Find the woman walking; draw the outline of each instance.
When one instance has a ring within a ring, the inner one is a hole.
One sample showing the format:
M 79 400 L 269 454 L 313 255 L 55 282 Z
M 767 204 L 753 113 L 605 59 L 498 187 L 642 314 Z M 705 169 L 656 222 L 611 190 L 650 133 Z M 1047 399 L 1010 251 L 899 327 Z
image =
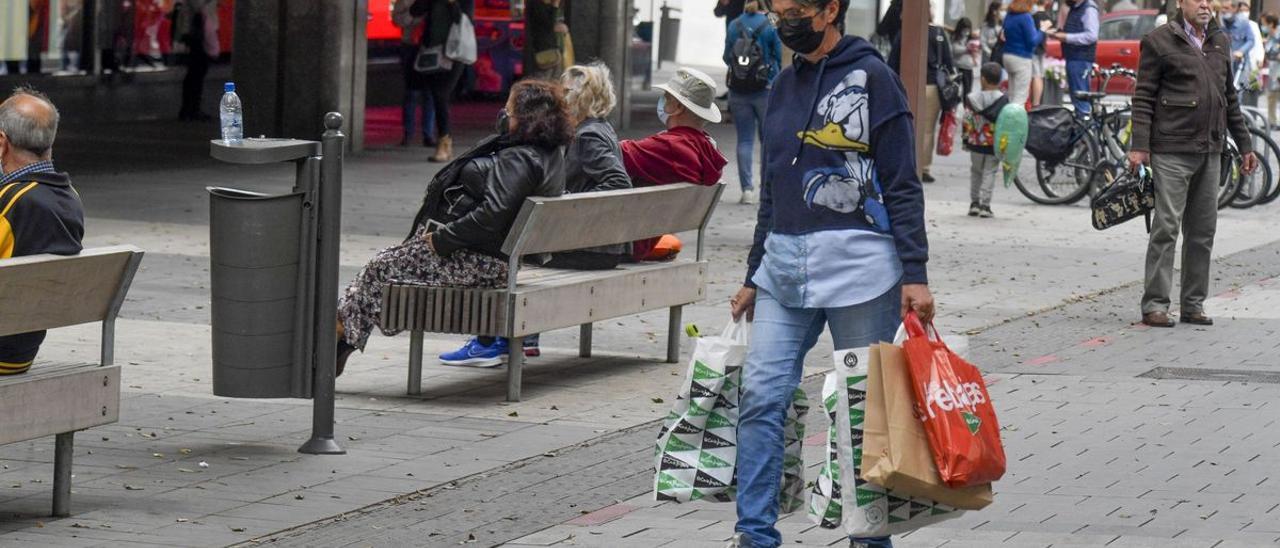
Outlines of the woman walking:
M 1033 58 L 1036 47 L 1043 43 L 1045 36 L 1041 28 L 1037 28 L 1031 14 L 1034 4 L 1032 0 L 1013 0 L 1008 7 L 1009 13 L 1003 24 L 1004 48 L 1003 64 L 1009 76 L 1008 95 L 1011 104 L 1023 105 L 1028 101 L 1034 67 Z
M 981 59 L 983 63 L 992 62 L 1003 63 L 998 59 L 992 59 L 993 51 L 1000 39 L 1002 28 L 1002 4 L 1000 0 L 993 0 L 988 6 L 980 31 Z
M 400 57 L 404 91 L 402 102 L 402 119 L 403 135 L 401 146 L 410 146 L 414 138 L 415 119 L 420 109 L 422 143 L 424 147 L 435 147 L 437 143 L 432 135 L 434 131 L 434 106 L 427 88 L 425 75 L 415 69 L 415 62 L 419 49 L 420 38 L 425 29 L 425 21 L 419 17 L 413 17 L 410 12 L 413 2 L 409 0 L 397 0 L 393 8 L 392 19 L 395 25 L 401 29 Z
M 451 67 L 446 70 L 433 71 L 424 74 L 425 84 L 429 99 L 435 110 L 436 131 L 438 143 L 435 152 L 429 159 L 434 162 L 449 162 L 453 156 L 453 141 L 451 135 L 451 125 L 450 110 L 453 94 L 465 66 L 460 63 L 451 63 Z M 470 18 L 474 19 L 474 0 L 415 0 L 409 11 L 412 17 L 426 17 L 426 23 L 420 44 L 428 48 L 445 45 L 450 29 L 465 14 Z
M 356 349 L 363 349 L 379 318 L 383 286 L 392 281 L 434 286 L 499 287 L 507 282 L 508 259 L 500 250 L 521 207 L 528 196 L 557 196 L 563 193 L 565 182 L 565 148 L 574 137 L 560 85 L 541 81 L 523 81 L 514 85 L 498 121 L 499 134 L 489 137 L 440 171 L 428 186 L 426 198 L 414 221 L 411 233 L 404 243 L 384 249 L 361 269 L 339 300 L 338 375 L 344 370 L 346 360 Z
M 728 83 L 729 91 L 728 106 L 733 118 L 737 136 L 737 157 L 739 182 L 742 191 L 740 204 L 756 204 L 758 200 L 758 191 L 753 183 L 754 155 L 754 144 L 758 135 L 763 143 L 763 121 L 769 93 L 768 85 L 781 69 L 782 46 L 776 31 L 765 16 L 758 0 L 750 0 L 745 3 L 743 14 L 729 24 L 723 57 L 727 66 L 734 67 L 745 61 L 748 66 L 741 69 L 729 69 L 744 71 L 754 63 L 760 63 L 767 71 L 763 82 L 754 81 L 755 74 L 746 75 L 748 81 L 740 82 L 731 76 Z M 735 57 L 735 45 L 742 39 L 751 40 L 760 57 L 752 60 L 749 56 L 741 60 Z
M 960 73 L 963 90 L 963 96 L 967 97 L 972 90 L 974 79 L 974 72 L 978 65 L 978 51 L 971 50 L 969 45 L 975 33 L 971 21 L 966 17 L 962 17 L 956 22 L 949 41 L 954 66 Z
M 754 318 L 750 349 L 744 366 L 738 432 L 736 547 L 777 548 L 783 541 L 777 527 L 783 454 L 783 425 L 787 407 L 801 379 L 804 359 L 825 329 L 829 329 L 837 349 L 857 348 L 892 339 L 905 313 L 914 312 L 926 320 L 933 316 L 933 299 L 927 286 L 926 262 L 928 255 L 922 184 L 915 174 L 915 143 L 912 118 L 900 80 L 865 39 L 843 35 L 837 22 L 844 20 L 845 0 L 772 0 L 771 9 L 783 43 L 798 54 L 793 64 L 776 77 L 765 119 L 765 179 L 744 286 L 730 301 L 732 316 Z M 854 547 L 891 547 L 888 537 L 851 539 Z

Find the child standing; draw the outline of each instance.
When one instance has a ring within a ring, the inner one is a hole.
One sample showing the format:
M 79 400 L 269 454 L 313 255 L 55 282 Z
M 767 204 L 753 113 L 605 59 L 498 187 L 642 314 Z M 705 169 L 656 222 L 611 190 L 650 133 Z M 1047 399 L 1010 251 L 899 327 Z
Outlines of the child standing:
M 994 152 L 994 127 L 1000 112 L 1010 101 L 999 89 L 1002 78 L 1002 66 L 989 62 L 982 65 L 980 71 L 981 89 L 974 91 L 965 97 L 966 115 L 963 123 L 964 147 L 971 152 L 971 202 L 968 215 L 989 218 L 993 216 L 990 206 L 993 188 L 1001 162 Z

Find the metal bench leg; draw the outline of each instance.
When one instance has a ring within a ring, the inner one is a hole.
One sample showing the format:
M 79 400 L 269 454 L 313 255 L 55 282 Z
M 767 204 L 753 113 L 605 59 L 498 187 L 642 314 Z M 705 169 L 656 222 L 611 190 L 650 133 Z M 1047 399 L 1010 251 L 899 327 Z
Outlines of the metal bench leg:
M 667 363 L 678 363 L 680 356 L 680 351 L 682 312 L 683 306 L 675 306 L 670 308 L 670 312 L 668 336 Z
M 580 325 L 580 344 L 579 353 L 580 357 L 585 358 L 591 357 L 592 349 L 592 331 L 593 323 L 585 323 Z
M 508 370 L 507 402 L 518 402 L 521 398 L 522 368 L 524 359 L 523 344 L 523 337 L 518 337 L 509 339 Z
M 66 517 L 70 515 L 69 504 L 70 503 L 74 432 L 58 433 L 55 439 L 55 458 L 54 469 L 52 513 L 54 517 Z
M 421 395 L 421 389 L 422 366 L 423 352 L 423 331 L 411 331 L 410 340 L 410 355 L 408 384 L 407 391 L 409 395 Z

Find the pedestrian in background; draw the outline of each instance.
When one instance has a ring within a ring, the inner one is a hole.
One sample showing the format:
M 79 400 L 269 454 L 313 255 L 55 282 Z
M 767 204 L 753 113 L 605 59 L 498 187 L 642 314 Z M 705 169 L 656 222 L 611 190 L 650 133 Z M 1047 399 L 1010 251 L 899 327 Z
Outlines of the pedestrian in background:
M 980 40 L 983 63 L 990 62 L 1003 63 L 998 59 L 992 59 L 993 50 L 999 42 L 1002 31 L 1003 20 L 1002 15 L 1003 5 L 1000 0 L 993 0 L 988 6 L 980 30 Z
M 402 104 L 402 119 L 403 135 L 401 146 L 410 145 L 414 135 L 415 119 L 421 106 L 421 129 L 423 147 L 433 147 L 437 145 L 433 136 L 435 120 L 432 96 L 428 90 L 425 75 L 415 70 L 414 65 L 426 25 L 423 17 L 415 17 L 409 12 L 415 0 L 395 0 L 392 13 L 392 21 L 401 31 L 400 58 L 404 89 Z
M 1262 16 L 1263 25 L 1262 29 L 1266 38 L 1265 54 L 1267 70 L 1268 125 L 1274 130 L 1276 126 L 1276 113 L 1277 103 L 1280 99 L 1280 15 L 1270 11 Z
M 527 74 L 531 77 L 546 80 L 555 80 L 559 79 L 565 65 L 565 49 L 559 34 L 568 30 L 561 20 L 562 15 L 561 8 L 562 0 L 531 0 L 527 3 L 525 12 L 526 22 L 526 47 L 529 52 L 526 57 Z
M 1034 51 L 1032 61 L 1033 61 L 1030 99 L 1033 106 L 1041 105 L 1045 82 L 1044 60 L 1046 51 L 1046 44 L 1043 40 Z M 1057 17 L 1053 10 L 1054 0 L 1037 0 L 1032 16 L 1037 28 L 1056 26 Z
M 1078 116 L 1087 116 L 1091 111 L 1091 102 L 1074 97 L 1076 92 L 1091 90 L 1087 74 L 1095 63 L 1099 28 L 1099 10 L 1094 0 L 1065 0 L 1069 6 L 1062 29 L 1053 33 L 1053 37 L 1061 42 L 1069 91 L 1074 109 Z
M 933 299 L 927 286 L 927 244 L 922 185 L 916 175 L 913 121 L 900 80 L 867 40 L 841 33 L 838 24 L 848 6 L 848 0 L 772 0 L 770 17 L 778 27 L 782 43 L 797 53 L 794 63 L 777 77 L 765 121 L 765 176 L 744 286 L 730 301 L 733 318 L 755 318 L 743 374 L 738 432 L 737 517 L 733 547 L 776 548 L 783 542 L 777 526 L 783 455 L 783 424 L 787 407 L 801 379 L 805 356 L 828 327 L 836 349 L 850 349 L 892 339 L 906 312 L 916 313 L 928 323 L 933 314 Z M 850 539 L 854 547 L 890 548 L 888 537 Z
M 1038 28 L 1031 14 L 1033 7 L 1033 0 L 1014 0 L 1009 5 L 1008 14 L 1003 23 L 1004 53 L 1002 63 L 1009 75 L 1008 90 L 1009 100 L 1014 104 L 1026 104 L 1030 95 L 1030 87 L 1034 69 L 1032 60 L 1035 50 L 1045 39 L 1043 31 L 1049 27 L 1043 24 Z
M 1128 158 L 1131 170 L 1149 163 L 1154 173 L 1155 201 L 1145 265 L 1145 286 L 1141 304 L 1142 323 L 1156 327 L 1174 327 L 1169 312 L 1176 243 L 1180 227 L 1184 237 L 1182 256 L 1180 322 L 1198 325 L 1212 325 L 1212 319 L 1205 314 L 1204 303 L 1209 289 L 1211 257 L 1217 218 L 1217 199 L 1222 153 L 1229 133 L 1242 155 L 1242 169 L 1247 175 L 1258 167 L 1233 81 L 1230 39 L 1213 19 L 1209 0 L 1179 0 L 1180 12 L 1165 25 L 1150 32 L 1142 39 L 1137 84 L 1132 103 L 1132 141 Z
M 175 7 L 175 19 L 179 22 L 177 34 L 187 49 L 185 60 L 187 70 L 182 83 L 182 92 L 179 119 L 185 121 L 203 121 L 212 120 L 211 116 L 202 111 L 204 83 L 211 63 L 220 55 L 220 45 L 218 34 L 217 0 L 186 0 Z
M 1248 82 L 1248 60 L 1255 43 L 1253 32 L 1247 20 L 1238 17 L 1236 5 L 1228 1 L 1221 9 L 1222 24 L 1227 34 L 1230 38 L 1230 48 L 1232 59 L 1232 72 L 1229 78 L 1233 83 L 1238 93 L 1242 93 L 1246 89 Z
M 781 69 L 782 46 L 776 30 L 765 16 L 758 0 L 749 0 L 744 6 L 743 14 L 731 22 L 727 33 L 723 59 L 730 68 L 728 82 L 729 96 L 728 104 L 737 134 L 736 152 L 741 193 L 740 204 L 754 204 L 758 203 L 758 192 L 753 184 L 754 158 L 754 143 L 757 137 L 763 142 L 763 120 L 769 96 L 769 85 Z
M 434 162 L 449 162 L 453 157 L 453 141 L 451 133 L 451 107 L 454 92 L 465 66 L 456 62 L 447 70 L 425 74 L 425 87 L 435 111 L 436 131 L 438 141 L 435 153 L 429 159 Z M 420 44 L 427 47 L 441 46 L 445 44 L 451 27 L 465 14 L 470 18 L 474 18 L 474 0 L 414 0 L 410 10 L 410 16 L 417 18 L 425 18 L 425 26 Z
M 929 130 L 921 136 L 918 153 L 921 172 L 921 180 L 925 183 L 932 183 L 936 180 L 931 173 L 942 106 L 939 91 L 939 84 L 955 70 L 949 38 L 945 30 L 933 24 L 933 18 L 930 12 L 926 49 L 926 84 L 921 116 Z M 901 34 L 893 43 L 888 63 L 895 73 L 901 74 Z
M 967 111 L 963 131 L 965 148 L 970 151 L 971 166 L 970 173 L 970 187 L 971 203 L 967 215 L 988 218 L 994 217 L 990 205 L 994 187 L 1001 161 L 995 154 L 994 127 L 1000 112 L 1009 101 L 999 87 L 1002 80 L 1002 68 L 996 63 L 985 63 L 981 69 L 981 89 L 966 95 L 965 102 Z
M 963 95 L 967 96 L 972 90 L 975 77 L 975 72 L 978 67 L 980 53 L 978 49 L 969 47 L 975 31 L 970 20 L 965 16 L 956 21 L 954 28 L 950 35 L 949 43 L 954 66 L 960 72 Z

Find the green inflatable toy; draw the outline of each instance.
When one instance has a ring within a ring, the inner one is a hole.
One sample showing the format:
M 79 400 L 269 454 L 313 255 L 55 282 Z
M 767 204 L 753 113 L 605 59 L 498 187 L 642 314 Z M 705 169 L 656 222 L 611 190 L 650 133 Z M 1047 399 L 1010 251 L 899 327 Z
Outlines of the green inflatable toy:
M 1023 105 L 1009 104 L 1001 110 L 996 122 L 994 132 L 994 141 L 995 155 L 1000 158 L 1004 171 L 1004 184 L 1007 188 L 1012 182 L 1018 171 L 1025 146 L 1028 132 L 1028 117 Z

